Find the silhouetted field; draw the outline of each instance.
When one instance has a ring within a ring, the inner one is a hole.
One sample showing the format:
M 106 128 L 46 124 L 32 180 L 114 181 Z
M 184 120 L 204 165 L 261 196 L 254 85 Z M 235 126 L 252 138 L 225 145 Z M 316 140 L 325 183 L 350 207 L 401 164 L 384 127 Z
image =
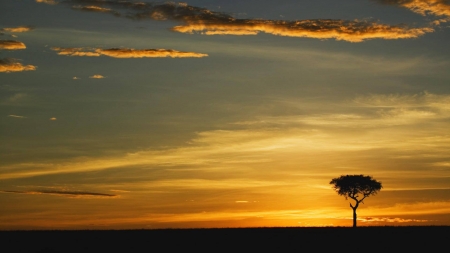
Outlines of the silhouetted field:
M 361 252 L 373 252 L 373 250 L 386 250 L 386 252 L 411 250 L 415 252 L 447 252 L 450 241 L 450 226 L 429 226 L 425 227 L 411 226 L 409 227 L 360 227 L 356 228 L 342 227 L 332 227 L 244 228 L 200 229 L 166 229 L 144 230 L 75 230 L 27 231 L 0 231 L 0 243 L 2 247 L 0 252 L 37 252 L 41 253 L 74 252 L 84 253 L 91 252 L 171 252 L 179 251 L 188 252 L 199 250 L 211 252 L 234 251 L 288 252 L 294 250 L 301 252 L 314 252 L 322 250 Z

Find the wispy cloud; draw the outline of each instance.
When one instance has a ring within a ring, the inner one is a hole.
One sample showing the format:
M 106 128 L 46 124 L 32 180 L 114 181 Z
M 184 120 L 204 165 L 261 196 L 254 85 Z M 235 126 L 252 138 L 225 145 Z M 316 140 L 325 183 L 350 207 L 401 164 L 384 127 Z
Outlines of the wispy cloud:
M 69 161 L 65 164 L 17 164 L 8 168 L 16 168 L 4 174 L 0 178 L 24 177 L 51 174 L 106 170 L 112 168 L 132 166 L 155 166 L 167 169 L 194 166 L 197 170 L 212 169 L 238 169 L 257 164 L 261 166 L 279 166 L 290 159 L 305 170 L 314 170 L 317 166 L 317 157 L 328 156 L 330 160 L 339 159 L 341 153 L 357 152 L 359 157 L 364 153 L 367 157 L 380 156 L 382 152 L 387 152 L 392 160 L 393 154 L 411 155 L 417 159 L 428 153 L 448 159 L 448 150 L 450 150 L 450 136 L 442 133 L 442 129 L 448 128 L 448 122 L 442 119 L 450 118 L 450 110 L 445 102 L 450 96 L 425 93 L 417 95 L 372 95 L 373 99 L 363 97 L 359 97 L 349 102 L 343 101 L 341 107 L 352 111 L 339 113 L 272 117 L 265 117 L 258 121 L 239 122 L 230 129 L 214 130 L 200 132 L 184 146 L 161 150 L 144 150 L 125 154 L 121 156 Z M 391 106 L 391 108 L 380 110 L 372 105 L 382 104 Z M 370 105 L 362 111 L 359 101 L 365 101 Z M 402 108 L 405 104 L 423 107 L 414 109 Z M 427 160 L 425 167 L 434 170 L 436 166 L 431 165 Z M 404 129 L 426 129 L 412 132 Z M 269 126 L 264 122 L 271 122 Z M 433 171 L 439 175 L 440 171 Z M 301 160 L 296 159 L 300 156 Z
M 418 223 L 429 222 L 430 220 L 409 219 L 400 218 L 386 217 L 364 217 L 358 219 L 359 221 L 367 223 L 375 222 L 376 223 L 380 222 L 387 223 Z
M 443 167 L 450 167 L 450 162 L 437 162 L 433 164 L 434 166 Z
M 450 112 L 450 95 L 443 95 L 433 94 L 426 91 L 421 93 L 409 95 L 393 94 L 384 95 L 376 94 L 369 95 L 356 97 L 353 101 L 360 106 L 375 108 L 401 108 L 417 110 L 423 109 L 423 110 L 427 109 L 431 110 L 432 109 L 437 110 L 443 112 Z
M 399 203 L 392 206 L 386 207 L 367 207 L 364 213 L 369 213 L 369 215 L 373 217 L 377 214 L 385 216 L 394 216 L 412 215 L 425 214 L 429 214 L 450 213 L 450 201 L 437 201 L 435 202 L 426 202 L 404 203 Z
M 16 118 L 20 118 L 21 119 L 26 118 L 26 117 L 18 115 L 8 115 L 8 117 Z
M 112 189 L 109 191 L 116 192 L 127 193 L 132 192 L 127 190 Z
M 6 28 L 0 29 L 0 31 L 15 33 L 27 32 L 33 30 L 34 28 L 30 26 L 17 26 L 19 27 Z
M 24 49 L 26 48 L 25 44 L 19 41 L 11 40 L 0 40 L 0 49 L 15 50 L 20 49 Z
M 19 103 L 28 97 L 29 96 L 25 93 L 15 93 L 15 94 L 7 98 L 4 102 L 6 104 L 11 105 L 15 104 L 19 102 Z
M 108 5 L 112 8 L 123 9 L 128 9 L 126 17 L 137 20 L 149 19 L 154 20 L 176 20 L 185 24 L 173 27 L 172 31 L 184 33 L 198 33 L 208 35 L 256 35 L 260 33 L 265 33 L 280 36 L 312 38 L 317 39 L 332 39 L 353 42 L 360 42 L 371 39 L 404 39 L 415 38 L 434 31 L 433 29 L 428 27 L 416 28 L 412 28 L 402 25 L 394 25 L 394 26 L 372 22 L 353 20 L 341 20 L 321 19 L 288 21 L 276 20 L 252 19 L 237 19 L 230 15 L 224 13 L 211 11 L 205 8 L 191 6 L 185 3 L 169 3 L 157 4 L 141 2 L 134 3 L 127 1 L 118 2 L 93 0 L 73 0 L 70 2 L 89 4 L 89 8 L 93 10 L 101 10 L 103 5 Z
M 118 195 L 109 194 L 92 192 L 76 191 L 68 191 L 48 190 L 44 190 L 24 191 L 16 191 L 0 190 L 0 192 L 4 193 L 21 194 L 29 194 L 33 195 L 40 194 L 45 194 L 63 196 L 72 198 L 89 197 L 87 198 L 96 197 L 117 197 Z
M 100 79 L 107 78 L 102 75 L 97 74 L 89 77 L 90 78 L 96 79 Z
M 295 124 L 305 124 L 316 127 L 337 127 L 341 128 L 370 129 L 397 126 L 412 126 L 419 123 L 436 121 L 450 118 L 450 96 L 434 94 L 427 92 L 423 92 L 418 94 L 405 95 L 397 94 L 377 94 L 358 96 L 345 104 L 348 108 L 348 112 L 336 113 L 326 113 L 306 115 L 302 116 L 268 117 L 258 120 L 237 122 L 234 124 L 245 125 L 265 125 L 269 124 L 281 126 L 291 126 Z M 356 113 L 351 108 L 366 108 L 366 111 Z
M 37 67 L 32 65 L 23 65 L 15 59 L 7 58 L 3 59 L 0 59 L 0 72 L 5 72 L 7 73 L 14 72 L 31 71 L 36 70 Z
M 57 51 L 58 55 L 75 56 L 91 56 L 89 57 L 107 56 L 115 58 L 162 58 L 166 57 L 177 58 L 197 58 L 209 56 L 207 54 L 191 52 L 185 52 L 169 49 L 141 49 L 119 48 L 104 49 L 96 48 L 67 48 L 53 47 L 52 50 Z

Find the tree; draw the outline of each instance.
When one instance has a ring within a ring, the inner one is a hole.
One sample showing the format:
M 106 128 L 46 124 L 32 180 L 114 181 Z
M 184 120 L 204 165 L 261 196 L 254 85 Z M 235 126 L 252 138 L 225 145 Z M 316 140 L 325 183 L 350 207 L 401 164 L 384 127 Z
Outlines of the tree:
M 356 210 L 366 197 L 377 194 L 381 190 L 382 186 L 381 182 L 374 180 L 371 176 L 357 175 L 342 175 L 337 178 L 333 178 L 330 183 L 333 185 L 333 189 L 340 195 L 345 197 L 346 199 L 350 198 L 356 201 L 354 206 L 350 202 L 350 206 L 353 210 L 353 227 L 356 227 L 356 223 L 357 217 Z

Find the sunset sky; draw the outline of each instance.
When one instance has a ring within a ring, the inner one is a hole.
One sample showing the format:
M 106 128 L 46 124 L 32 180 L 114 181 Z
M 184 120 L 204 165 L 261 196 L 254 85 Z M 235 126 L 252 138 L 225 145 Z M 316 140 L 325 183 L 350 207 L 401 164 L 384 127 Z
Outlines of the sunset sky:
M 450 225 L 450 0 L 193 0 L 186 2 L 168 2 L 101 0 L 0 0 L 0 230 L 23 229 L 116 229 L 320 226 L 352 226 L 352 211 L 348 200 L 336 194 L 329 182 L 340 175 L 363 174 L 382 182 L 382 191 L 364 201 L 357 210 L 359 226 Z

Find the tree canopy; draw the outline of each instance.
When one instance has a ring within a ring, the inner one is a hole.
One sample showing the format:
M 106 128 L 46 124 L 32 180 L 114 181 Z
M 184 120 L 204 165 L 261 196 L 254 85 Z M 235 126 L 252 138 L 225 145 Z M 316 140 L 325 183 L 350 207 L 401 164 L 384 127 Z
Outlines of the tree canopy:
M 346 199 L 349 198 L 357 200 L 361 195 L 362 197 L 361 201 L 365 198 L 371 195 L 375 195 L 381 190 L 382 186 L 381 182 L 377 181 L 370 176 L 358 175 L 343 175 L 339 177 L 332 179 L 330 183 L 333 185 L 333 189 L 340 195 L 345 197 Z

